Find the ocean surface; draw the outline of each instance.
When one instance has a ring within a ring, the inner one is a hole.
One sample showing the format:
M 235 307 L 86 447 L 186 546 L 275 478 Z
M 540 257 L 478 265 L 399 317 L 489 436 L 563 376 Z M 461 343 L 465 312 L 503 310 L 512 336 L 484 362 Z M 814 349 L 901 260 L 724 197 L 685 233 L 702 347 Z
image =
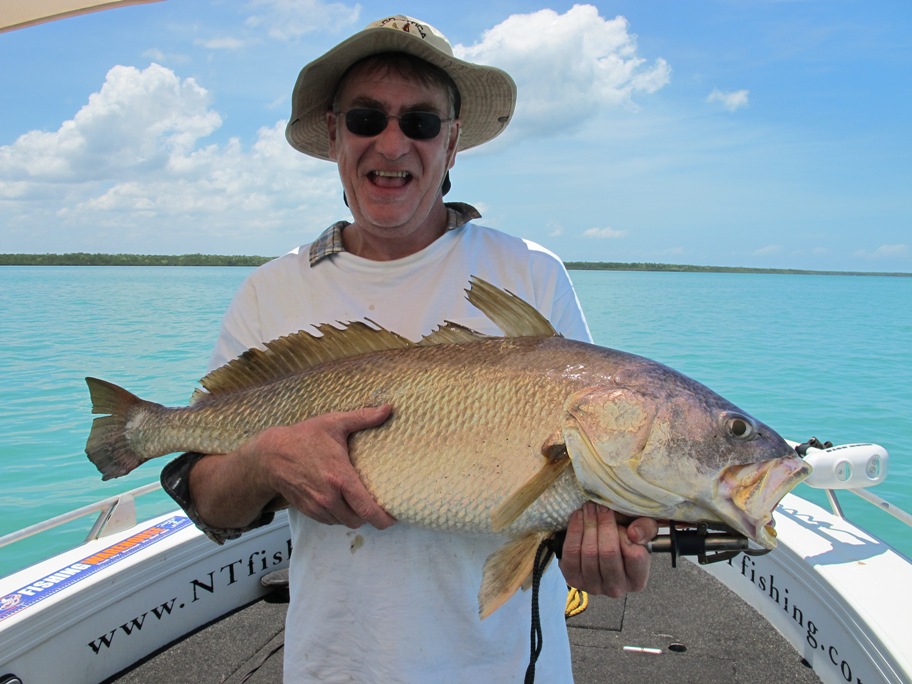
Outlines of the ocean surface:
M 875 442 L 890 452 L 888 480 L 871 491 L 912 512 L 912 278 L 788 275 L 572 271 L 573 278 L 597 343 L 656 359 L 703 382 L 790 439 L 803 441 L 813 436 L 836 443 Z M 172 405 L 184 404 L 203 373 L 225 308 L 250 269 L 207 267 L 0 267 L 0 536 L 157 479 L 165 458 L 150 462 L 124 478 L 104 483 L 83 452 L 92 417 L 84 376 L 93 375 L 118 383 L 143 397 Z M 0 576 L 61 551 L 82 540 L 94 516 L 0 549 Z M 912 530 L 858 498 L 845 493 L 839 498 L 850 518 L 912 558 Z M 170 499 L 160 492 L 139 499 L 139 516 L 146 517 L 173 509 Z M 796 492 L 823 504 L 824 495 L 801 484 Z

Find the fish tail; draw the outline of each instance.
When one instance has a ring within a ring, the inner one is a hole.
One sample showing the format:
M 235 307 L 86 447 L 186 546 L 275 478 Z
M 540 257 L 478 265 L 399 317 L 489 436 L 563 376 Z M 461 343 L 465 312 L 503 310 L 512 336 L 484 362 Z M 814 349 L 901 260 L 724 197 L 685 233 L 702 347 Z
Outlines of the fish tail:
M 103 475 L 103 481 L 125 475 L 143 463 L 147 459 L 136 452 L 130 442 L 128 432 L 128 422 L 138 409 L 148 403 L 128 391 L 112 383 L 97 378 L 87 377 L 86 381 L 90 392 L 92 404 L 92 413 L 105 415 L 94 419 L 85 449 L 89 459 Z

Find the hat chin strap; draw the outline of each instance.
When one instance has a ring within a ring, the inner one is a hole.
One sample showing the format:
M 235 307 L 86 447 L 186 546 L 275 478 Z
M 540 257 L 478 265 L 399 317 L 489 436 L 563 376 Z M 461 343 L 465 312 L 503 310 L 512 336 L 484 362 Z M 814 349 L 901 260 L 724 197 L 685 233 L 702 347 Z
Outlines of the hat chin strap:
M 453 150 L 449 157 L 447 164 L 447 171 L 444 177 L 441 188 L 444 196 L 448 193 L 451 188 L 450 173 L 450 169 L 456 154 L 458 147 L 459 139 L 461 135 L 461 127 L 458 127 L 456 134 L 456 139 L 453 145 Z

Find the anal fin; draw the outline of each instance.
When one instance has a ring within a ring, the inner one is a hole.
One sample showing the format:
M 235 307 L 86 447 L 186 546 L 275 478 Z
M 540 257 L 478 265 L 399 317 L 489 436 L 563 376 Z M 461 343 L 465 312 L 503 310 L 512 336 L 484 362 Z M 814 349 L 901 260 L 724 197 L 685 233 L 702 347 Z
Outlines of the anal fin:
M 509 599 L 531 576 L 535 562 L 536 553 L 541 542 L 550 536 L 551 532 L 531 532 L 511 540 L 490 556 L 484 565 L 482 583 L 478 594 L 479 614 L 481 619 L 488 617 Z

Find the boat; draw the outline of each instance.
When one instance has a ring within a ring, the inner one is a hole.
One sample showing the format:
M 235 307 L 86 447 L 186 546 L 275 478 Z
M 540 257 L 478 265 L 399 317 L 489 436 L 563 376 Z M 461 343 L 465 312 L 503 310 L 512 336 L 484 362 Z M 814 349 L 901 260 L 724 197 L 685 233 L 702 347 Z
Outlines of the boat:
M 179 509 L 140 522 L 136 517 L 136 499 L 158 488 L 155 482 L 0 538 L 3 547 L 83 516 L 97 516 L 86 541 L 61 554 L 0 579 L 0 684 L 79 683 L 150 681 L 149 676 L 129 677 L 153 656 L 169 662 L 171 681 L 226 681 L 224 672 L 210 679 L 182 676 L 205 653 L 227 664 L 237 648 L 268 636 L 250 657 L 258 662 L 272 656 L 279 672 L 283 610 L 266 618 L 266 624 L 231 635 L 237 645 L 199 636 L 240 612 L 257 611 L 277 593 L 264 580 L 287 566 L 292 550 L 286 516 L 280 513 L 272 523 L 221 546 L 211 543 Z M 655 681 L 635 658 L 666 655 L 666 668 L 678 657 L 677 671 L 685 660 L 686 642 L 706 638 L 706 619 L 722 620 L 717 643 L 703 643 L 702 650 L 722 654 L 730 650 L 729 635 L 742 628 L 750 634 L 778 634 L 793 654 L 779 648 L 745 658 L 786 663 L 796 673 L 760 681 L 797 681 L 802 668 L 825 684 L 909 684 L 912 680 L 912 650 L 907 646 L 912 624 L 912 560 L 843 516 L 837 493 L 850 491 L 912 526 L 912 517 L 871 493 L 867 485 L 886 478 L 887 452 L 877 445 L 861 444 L 808 450 L 818 474 L 810 483 L 823 486 L 832 505 L 830 511 L 793 493 L 784 496 L 775 513 L 778 548 L 763 556 L 750 549 L 722 552 L 700 549 L 697 562 L 680 563 L 650 581 L 660 594 L 681 578 L 693 580 L 662 600 L 644 592 L 644 610 L 674 619 L 697 616 L 694 636 L 663 632 L 660 624 L 634 644 L 618 645 L 627 635 L 590 619 L 584 640 L 574 639 L 573 650 L 600 664 L 591 678 L 576 676 L 579 683 L 603 681 L 604 662 L 634 662 L 628 682 Z M 675 550 L 669 539 L 686 533 L 671 526 L 665 529 L 660 547 Z M 701 681 L 733 681 L 724 674 L 715 680 L 705 672 Z M 616 609 L 606 600 L 600 605 L 603 616 Z M 657 551 L 653 565 L 671 567 Z M 694 560 L 682 543 L 678 549 L 682 558 Z M 204 646 L 184 646 L 202 637 Z
M 912 684 L 912 591 L 912 560 L 845 517 L 837 492 L 853 493 L 912 527 L 912 517 L 868 491 L 886 477 L 887 453 L 875 444 L 809 447 L 818 485 L 828 494 L 829 510 L 793 493 L 786 495 L 776 510 L 778 547 L 764 556 L 750 549 L 706 550 L 714 532 L 667 527 L 656 547 L 653 576 L 647 591 L 618 601 L 568 594 L 568 617 L 577 683 L 602 682 L 823 682 L 827 684 Z M 272 523 L 221 546 L 211 543 L 179 509 L 139 521 L 136 500 L 159 489 L 155 482 L 1 537 L 2 548 L 72 521 L 96 516 L 87 538 L 66 551 L 0 579 L 0 684 L 33 684 L 170 681 L 264 683 L 280 680 L 284 598 L 282 582 L 273 580 L 287 565 L 293 551 L 286 516 L 280 512 Z M 73 0 L 35 0 L 5 7 L 0 32 L 86 11 L 155 0 L 80 2 Z M 679 542 L 697 543 L 697 561 Z

